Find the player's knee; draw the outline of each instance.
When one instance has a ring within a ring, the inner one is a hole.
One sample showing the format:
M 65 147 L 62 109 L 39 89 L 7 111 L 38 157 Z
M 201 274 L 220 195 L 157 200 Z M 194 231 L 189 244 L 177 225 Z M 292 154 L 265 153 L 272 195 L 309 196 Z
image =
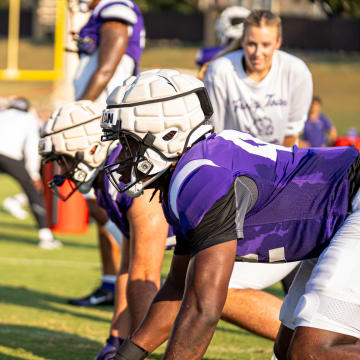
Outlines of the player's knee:
M 139 287 L 145 290 L 145 288 L 149 291 L 156 292 L 159 290 L 160 286 L 160 277 L 157 278 L 149 276 L 150 277 L 134 276 L 129 276 L 128 285 L 128 292 L 137 294 Z
M 129 280 L 133 281 L 137 280 L 138 281 L 152 282 L 156 284 L 160 282 L 161 272 L 161 268 L 151 268 L 153 267 L 148 268 L 147 266 L 142 266 L 138 265 L 140 266 L 132 266 L 129 273 Z

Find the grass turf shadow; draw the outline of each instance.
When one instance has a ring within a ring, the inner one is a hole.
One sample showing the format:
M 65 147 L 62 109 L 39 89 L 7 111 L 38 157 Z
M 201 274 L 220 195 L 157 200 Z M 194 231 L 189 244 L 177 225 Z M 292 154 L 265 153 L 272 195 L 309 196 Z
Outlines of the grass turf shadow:
M 33 355 L 50 360 L 78 359 L 76 360 L 87 359 L 92 359 L 102 347 L 102 343 L 77 335 L 36 326 L 29 326 L 6 323 L 0 323 L 0 345 L 6 348 L 12 349 L 16 356 L 10 355 L 0 354 L 2 360 L 15 360 L 33 358 Z
M 75 316 L 81 319 L 85 319 L 100 322 L 110 323 L 108 319 L 97 316 L 75 311 L 80 308 L 67 304 L 67 298 L 62 297 L 55 295 L 41 292 L 23 287 L 0 286 L 0 292 L 1 296 L 0 300 L 0 304 L 15 304 L 21 306 L 38 309 L 37 310 L 54 312 L 59 314 L 63 314 Z M 68 306 L 65 308 L 58 308 L 52 304 L 63 304 Z M 95 307 L 99 309 L 107 311 L 112 311 L 112 307 L 107 310 L 103 307 Z

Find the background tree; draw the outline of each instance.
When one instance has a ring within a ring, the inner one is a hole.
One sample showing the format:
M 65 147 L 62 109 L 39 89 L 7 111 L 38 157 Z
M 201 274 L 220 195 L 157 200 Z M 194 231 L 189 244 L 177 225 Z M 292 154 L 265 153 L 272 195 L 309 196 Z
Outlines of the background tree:
M 197 10 L 197 0 L 179 0 L 175 1 L 171 0 L 137 0 L 136 3 L 138 4 L 142 11 L 146 12 L 147 11 L 163 11 L 167 10 L 176 11 L 180 12 L 187 13 Z
M 309 0 L 313 3 L 318 4 L 329 18 L 340 17 L 360 17 L 360 0 Z

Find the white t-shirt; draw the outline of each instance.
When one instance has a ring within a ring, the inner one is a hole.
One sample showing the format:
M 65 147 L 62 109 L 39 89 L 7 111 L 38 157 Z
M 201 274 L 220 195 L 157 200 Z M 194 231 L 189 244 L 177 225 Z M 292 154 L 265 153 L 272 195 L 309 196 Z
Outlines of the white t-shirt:
M 40 178 L 39 172 L 40 166 L 40 157 L 38 153 L 39 133 L 39 121 L 30 113 L 14 109 L 0 110 L 0 154 L 7 157 L 17 160 L 25 159 L 25 166 L 30 176 L 34 181 Z
M 279 50 L 274 52 L 271 70 L 262 81 L 256 82 L 247 76 L 242 64 L 243 50 L 237 50 L 215 60 L 207 70 L 204 81 L 214 108 L 214 114 L 212 118 L 216 132 L 226 129 L 236 129 L 250 134 L 267 142 L 281 144 L 286 136 L 297 135 L 302 131 L 312 99 L 313 86 L 311 73 L 306 65 L 301 59 Z

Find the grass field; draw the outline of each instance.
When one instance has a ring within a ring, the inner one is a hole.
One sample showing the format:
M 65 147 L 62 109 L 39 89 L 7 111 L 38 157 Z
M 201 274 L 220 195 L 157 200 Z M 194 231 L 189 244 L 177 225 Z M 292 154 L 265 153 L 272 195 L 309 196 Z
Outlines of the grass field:
M 41 359 L 61 360 L 70 359 L 92 359 L 107 338 L 112 311 L 109 307 L 91 309 L 72 307 L 66 304 L 67 298 L 84 295 L 96 286 L 100 275 L 99 257 L 94 226 L 90 226 L 89 232 L 84 235 L 57 235 L 65 244 L 63 249 L 56 251 L 44 251 L 37 248 L 37 231 L 31 218 L 24 221 L 15 220 L 0 207 L 0 360 Z M 341 133 L 351 126 L 360 127 L 358 119 L 360 112 L 359 92 L 360 86 L 360 55 L 349 56 L 342 54 L 299 54 L 308 64 L 313 74 L 315 90 L 323 99 L 325 112 L 331 117 Z M 206 355 L 205 359 L 262 360 L 271 358 L 272 343 L 221 321 Z M 158 67 L 180 68 L 195 71 L 194 60 L 197 48 L 173 46 L 149 47 L 145 52 L 141 64 L 143 69 Z M 0 81 L 0 96 L 17 94 L 30 98 L 34 105 L 40 109 L 49 109 L 50 95 L 56 85 L 50 82 L 22 82 Z M 21 50 L 22 58 L 20 64 L 27 68 L 48 68 L 51 64 L 51 48 L 38 45 L 34 46 L 30 43 L 23 46 Z M 7 176 L 0 174 L 0 205 L 4 198 L 20 191 L 16 183 Z M 171 254 L 166 254 L 162 275 L 167 273 Z M 283 295 L 279 286 L 278 284 L 269 290 L 279 296 Z M 150 359 L 160 359 L 163 348 L 159 348 Z M 0 51 L 0 67 L 5 66 L 4 51 Z M 4 50 L 4 42 L 0 40 L 0 49 Z
M 57 235 L 65 244 L 62 250 L 50 251 L 42 250 L 37 247 L 37 231 L 31 218 L 21 222 L 0 209 L 0 360 L 41 359 L 61 360 L 72 359 L 92 359 L 101 347 L 107 336 L 112 312 L 111 306 L 92 309 L 74 307 L 66 304 L 67 298 L 81 296 L 89 292 L 96 286 L 100 276 L 99 257 L 94 226 L 90 226 L 89 232 L 84 235 Z M 271 359 L 272 343 L 224 322 L 220 322 L 213 340 L 205 358 L 210 359 L 256 360 Z M 16 193 L 19 189 L 12 179 L 4 175 L 0 175 L 0 204 L 5 197 Z M 169 252 L 164 260 L 163 275 L 167 272 L 171 255 Z M 163 347 L 153 354 L 150 359 L 160 359 Z M 278 285 L 270 289 L 275 295 L 283 295 Z

